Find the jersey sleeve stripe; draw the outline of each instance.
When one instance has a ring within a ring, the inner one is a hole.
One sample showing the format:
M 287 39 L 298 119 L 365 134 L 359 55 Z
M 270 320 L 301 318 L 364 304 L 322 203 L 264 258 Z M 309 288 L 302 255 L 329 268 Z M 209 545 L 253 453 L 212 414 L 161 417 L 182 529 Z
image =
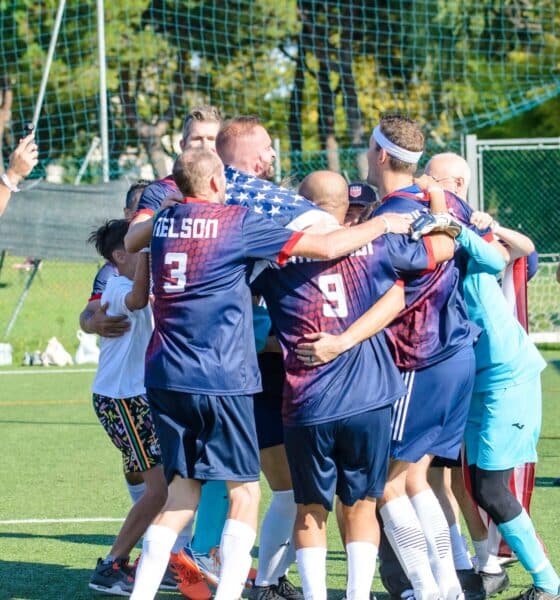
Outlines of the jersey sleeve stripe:
M 93 293 L 89 299 L 88 302 L 89 302 L 101 299 L 102 295 L 102 293 Z
M 424 236 L 422 239 L 425 245 L 427 253 L 428 259 L 428 264 L 425 271 L 433 271 L 436 267 L 436 262 L 433 249 L 432 242 L 429 236 Z
M 155 211 L 153 209 L 149 208 L 144 208 L 139 210 L 135 213 L 134 218 L 138 217 L 137 216 L 145 214 L 151 217 L 155 214 Z
M 301 232 L 295 232 L 284 245 L 279 254 L 277 259 L 277 263 L 281 266 L 283 266 L 291 256 L 291 252 L 294 247 L 304 234 Z

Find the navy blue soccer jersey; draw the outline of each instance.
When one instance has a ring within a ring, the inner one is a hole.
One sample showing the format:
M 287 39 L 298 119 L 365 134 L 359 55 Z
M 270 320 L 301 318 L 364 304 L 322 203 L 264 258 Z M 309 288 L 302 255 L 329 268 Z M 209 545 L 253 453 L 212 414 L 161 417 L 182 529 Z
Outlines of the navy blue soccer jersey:
M 247 395 L 261 390 L 252 325 L 251 293 L 248 284 L 248 274 L 255 259 L 271 260 L 281 264 L 288 258 L 291 249 L 302 235 L 281 227 L 243 207 L 223 205 L 188 199 L 183 203 L 164 210 L 155 219 L 151 244 L 153 289 L 155 298 L 153 310 L 155 327 L 146 355 L 146 387 L 215 395 Z
M 309 369 L 294 354 L 295 348 L 307 333 L 322 331 L 337 335 L 345 330 L 397 282 L 397 276 L 391 265 L 383 240 L 376 240 L 348 257 L 331 261 L 316 261 L 292 257 L 283 269 L 268 269 L 258 278 L 254 289 L 263 294 L 283 351 L 286 374 L 283 404 L 283 417 L 285 425 L 310 425 L 339 419 L 392 403 L 405 392 L 402 379 L 392 359 L 382 332 L 356 346 L 325 365 Z
M 98 271 L 94 279 L 91 294 L 89 299 L 90 303 L 91 301 L 100 299 L 107 284 L 108 279 L 113 276 L 119 274 L 116 266 L 109 262 L 106 262 Z
M 387 339 L 397 366 L 403 370 L 415 370 L 435 364 L 452 355 L 463 347 L 472 343 L 479 330 L 469 322 L 463 300 L 459 291 L 459 272 L 453 260 L 436 265 L 431 252 L 429 236 L 415 243 L 406 235 L 391 234 L 386 236 L 388 251 L 394 267 L 405 283 L 405 293 L 406 307 L 397 318 L 386 330 Z M 416 185 L 387 195 L 374 213 L 374 217 L 386 212 L 419 213 L 428 211 L 429 203 Z M 466 222 L 470 219 L 470 208 L 452 200 L 455 215 Z
M 158 211 L 163 201 L 168 197 L 178 193 L 178 188 L 171 174 L 166 177 L 151 183 L 144 189 L 139 201 L 136 215 L 145 214 L 151 216 Z

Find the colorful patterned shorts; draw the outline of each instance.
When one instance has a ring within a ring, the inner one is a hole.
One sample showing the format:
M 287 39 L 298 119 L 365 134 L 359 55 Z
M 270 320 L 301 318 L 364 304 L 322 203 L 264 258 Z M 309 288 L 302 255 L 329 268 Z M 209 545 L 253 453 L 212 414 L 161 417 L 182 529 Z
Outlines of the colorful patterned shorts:
M 148 402 L 145 397 L 141 396 L 118 399 L 93 394 L 93 406 L 98 418 L 114 445 L 121 451 L 123 459 L 123 467 L 125 472 L 143 472 L 161 463 L 161 452 Z

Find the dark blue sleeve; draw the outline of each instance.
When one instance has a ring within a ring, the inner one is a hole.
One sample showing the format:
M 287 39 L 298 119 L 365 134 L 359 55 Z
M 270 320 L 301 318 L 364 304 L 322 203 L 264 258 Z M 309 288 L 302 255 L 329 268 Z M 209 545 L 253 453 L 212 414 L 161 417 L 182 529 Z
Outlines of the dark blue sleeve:
M 481 237 L 484 238 L 491 242 L 493 238 L 491 228 L 479 229 L 469 222 L 474 211 L 465 201 L 454 194 L 450 192 L 446 192 L 446 202 L 450 213 L 454 216 L 471 230 Z
M 371 274 L 375 296 L 380 298 L 400 280 L 394 268 L 387 248 L 387 244 L 385 239 L 387 235 L 374 241 L 374 248 L 376 260 Z
M 99 269 L 94 279 L 92 289 L 91 295 L 89 301 L 100 299 L 102 294 L 104 291 L 107 284 L 108 279 L 113 276 L 117 274 L 117 270 L 111 263 L 107 262 Z
M 538 252 L 534 251 L 527 256 L 527 272 L 528 280 L 532 279 L 536 274 L 538 270 Z
M 269 260 L 282 264 L 289 258 L 291 249 L 297 242 L 303 234 L 287 229 L 276 224 L 269 219 L 258 214 L 251 210 L 247 210 L 242 225 L 242 236 L 244 247 L 244 257 L 251 258 Z
M 169 177 L 153 182 L 145 188 L 140 198 L 136 215 L 146 213 L 152 215 L 158 211 L 164 199 L 172 193 L 177 191 L 176 183 Z

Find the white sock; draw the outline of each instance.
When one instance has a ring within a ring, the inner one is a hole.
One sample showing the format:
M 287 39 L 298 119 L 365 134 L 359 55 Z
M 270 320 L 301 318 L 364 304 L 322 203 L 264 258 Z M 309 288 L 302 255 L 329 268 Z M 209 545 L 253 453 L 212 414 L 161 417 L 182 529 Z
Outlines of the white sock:
M 177 553 L 186 546 L 190 544 L 192 540 L 192 534 L 194 521 L 194 517 L 183 529 L 179 534 L 172 549 L 172 553 Z
M 175 531 L 167 527 L 158 525 L 152 525 L 145 531 L 142 552 L 139 564 L 136 573 L 133 594 L 129 597 L 133 600 L 151 600 L 155 597 L 169 561 L 169 556 L 177 535 Z
M 229 518 L 225 522 L 220 544 L 220 552 L 221 566 L 219 583 L 214 600 L 237 600 L 241 596 L 252 561 L 250 553 L 256 538 L 256 532 L 247 524 L 241 521 Z
M 144 482 L 134 485 L 126 482 L 127 488 L 133 504 L 136 504 L 140 498 L 141 498 L 145 491 L 146 486 Z
M 451 542 L 454 564 L 456 570 L 469 570 L 473 568 L 468 549 L 463 536 L 462 537 L 460 527 L 458 523 L 455 523 L 449 527 Z
M 430 488 L 417 494 L 410 499 L 421 525 L 427 542 L 429 560 L 433 574 L 437 582 L 443 599 L 454 600 L 461 594 L 461 587 L 456 574 L 451 545 L 449 527 L 445 515 L 437 498 Z
M 347 600 L 369 600 L 369 596 L 375 571 L 378 548 L 373 543 L 355 541 L 357 542 L 351 542 L 346 545 L 348 575 L 346 597 Z
M 326 574 L 326 559 L 327 549 L 323 547 L 307 547 L 296 550 L 296 558 L 305 600 L 327 600 Z
M 390 501 L 380 508 L 380 514 L 382 518 L 385 533 L 401 565 L 413 587 L 416 600 L 437 600 L 440 595 L 439 589 L 431 570 L 428 554 L 426 540 L 420 523 L 412 504 L 407 496 L 402 496 Z
M 256 586 L 265 586 L 276 585 L 280 577 L 285 574 L 291 563 L 286 560 L 287 555 L 293 556 L 290 549 L 297 509 L 294 499 L 293 489 L 285 491 L 276 491 L 272 493 L 272 499 L 261 526 L 258 562 L 258 570 L 256 580 Z
M 501 573 L 502 569 L 497 556 L 489 552 L 488 547 L 488 538 L 480 541 L 472 541 L 478 563 L 478 570 L 490 574 L 496 574 Z

